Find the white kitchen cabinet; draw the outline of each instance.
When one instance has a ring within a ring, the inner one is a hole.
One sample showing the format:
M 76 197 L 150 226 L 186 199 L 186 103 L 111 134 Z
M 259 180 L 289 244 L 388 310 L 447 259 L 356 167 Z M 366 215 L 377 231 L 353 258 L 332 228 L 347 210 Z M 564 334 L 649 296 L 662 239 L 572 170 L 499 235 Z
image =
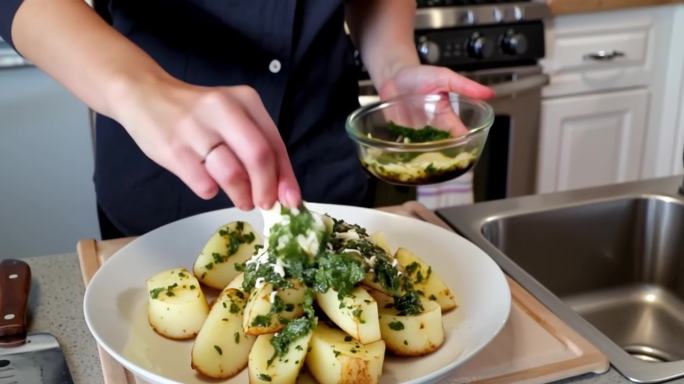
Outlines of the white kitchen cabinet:
M 684 145 L 684 123 L 682 119 L 684 100 L 684 45 L 679 37 L 684 31 L 684 5 L 677 4 L 612 11 L 558 16 L 550 20 L 546 27 L 547 54 L 541 65 L 550 76 L 550 85 L 543 90 L 541 134 L 537 187 L 538 192 L 550 192 L 638 179 L 644 179 L 681 173 L 681 152 Z
M 643 155 L 643 145 L 646 128 L 647 106 L 650 94 L 644 89 L 601 93 L 545 100 L 542 103 L 540 142 L 541 147 L 538 171 L 538 192 L 549 192 L 594 186 L 603 184 L 635 180 L 639 178 Z

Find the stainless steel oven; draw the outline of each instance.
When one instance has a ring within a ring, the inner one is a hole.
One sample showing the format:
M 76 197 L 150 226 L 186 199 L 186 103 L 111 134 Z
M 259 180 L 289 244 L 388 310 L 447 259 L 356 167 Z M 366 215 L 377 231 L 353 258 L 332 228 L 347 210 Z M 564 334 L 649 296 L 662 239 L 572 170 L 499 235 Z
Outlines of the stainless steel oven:
M 483 153 L 474 174 L 473 188 L 475 201 L 489 200 L 535 193 L 538 144 L 539 140 L 539 121 L 541 101 L 541 88 L 549 82 L 549 76 L 543 73 L 540 65 L 499 68 L 471 72 L 464 75 L 479 82 L 490 85 L 496 92 L 496 97 L 491 101 L 496 117 Z
M 418 0 L 416 20 L 415 41 L 418 53 L 424 63 L 449 67 L 465 76 L 492 87 L 496 92 L 496 97 L 491 101 L 496 117 L 482 156 L 472 175 L 472 184 L 468 188 L 441 188 L 442 193 L 471 193 L 474 201 L 490 200 L 535 193 L 540 108 L 541 104 L 541 88 L 550 81 L 538 63 L 545 53 L 543 20 L 550 14 L 544 1 L 470 0 Z M 375 92 L 368 80 L 361 80 L 361 103 L 376 99 Z M 427 194 L 441 193 L 438 185 Z M 456 200 L 442 199 L 441 205 L 447 205 Z M 438 208 L 441 203 L 434 203 L 431 208 Z M 407 191 L 402 191 L 403 196 L 411 196 Z

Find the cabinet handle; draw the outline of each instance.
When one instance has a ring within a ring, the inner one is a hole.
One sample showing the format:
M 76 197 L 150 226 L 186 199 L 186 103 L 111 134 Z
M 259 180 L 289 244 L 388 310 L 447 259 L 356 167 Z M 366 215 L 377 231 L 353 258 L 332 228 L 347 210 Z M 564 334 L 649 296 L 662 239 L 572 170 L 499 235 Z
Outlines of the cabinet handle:
M 625 53 L 621 51 L 613 50 L 601 50 L 586 54 L 583 57 L 584 60 L 601 61 L 611 61 L 617 58 L 624 57 Z

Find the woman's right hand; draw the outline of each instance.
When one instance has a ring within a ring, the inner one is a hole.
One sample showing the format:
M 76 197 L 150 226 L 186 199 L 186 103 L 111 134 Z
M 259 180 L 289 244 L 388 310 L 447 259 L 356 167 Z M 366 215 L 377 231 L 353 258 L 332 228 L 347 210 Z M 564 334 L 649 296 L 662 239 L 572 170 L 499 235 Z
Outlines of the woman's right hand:
M 301 201 L 301 193 L 284 144 L 277 128 L 267 112 L 257 92 L 249 86 L 213 87 L 194 86 L 174 79 L 164 79 L 118 88 L 112 103 L 113 117 L 123 125 L 144 153 L 154 161 L 175 174 L 201 198 L 210 199 L 217 194 L 219 187 L 225 191 L 236 207 L 247 211 L 257 206 L 268 210 L 277 200 L 289 207 L 297 207 Z

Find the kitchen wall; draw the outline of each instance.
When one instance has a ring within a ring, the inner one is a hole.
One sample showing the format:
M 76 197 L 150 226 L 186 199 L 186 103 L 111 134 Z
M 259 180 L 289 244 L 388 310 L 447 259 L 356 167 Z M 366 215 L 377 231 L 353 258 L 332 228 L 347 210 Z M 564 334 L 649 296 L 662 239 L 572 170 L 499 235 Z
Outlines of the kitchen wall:
M 94 189 L 92 181 L 93 165 L 93 148 L 87 107 L 52 79 L 33 67 L 5 67 L 0 70 L 0 258 L 19 257 L 74 252 L 77 241 L 82 238 L 94 238 L 99 236 Z M 6 44 L 2 52 L 7 53 Z

